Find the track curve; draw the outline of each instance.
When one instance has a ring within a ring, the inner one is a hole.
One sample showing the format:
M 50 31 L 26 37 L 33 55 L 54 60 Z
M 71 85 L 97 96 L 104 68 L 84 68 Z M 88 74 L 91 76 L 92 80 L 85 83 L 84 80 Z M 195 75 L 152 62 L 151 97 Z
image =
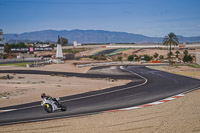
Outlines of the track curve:
M 92 78 L 107 77 L 118 79 L 132 79 L 132 82 L 122 86 L 113 87 L 108 89 L 75 95 L 61 98 L 62 102 L 68 106 L 68 110 L 66 112 L 46 113 L 40 105 L 40 102 L 36 102 L 8 107 L 0 108 L 0 110 L 6 110 L 0 113 L 0 125 L 12 124 L 25 122 L 45 120 L 59 118 L 70 117 L 97 113 L 105 111 L 136 106 L 156 101 L 178 94 L 195 89 L 200 88 L 200 80 L 173 74 L 156 70 L 149 69 L 144 66 L 129 66 L 127 67 L 117 67 L 117 70 L 123 74 L 116 75 L 98 74 L 89 74 L 67 73 L 58 72 L 42 71 L 34 71 L 18 70 L 14 70 L 0 71 L 0 73 L 12 73 L 35 74 L 65 74 L 69 76 L 86 77 Z M 99 69 L 103 69 L 106 67 L 99 67 L 94 69 L 98 70 Z M 7 110 L 13 110 L 11 111 L 5 111 Z

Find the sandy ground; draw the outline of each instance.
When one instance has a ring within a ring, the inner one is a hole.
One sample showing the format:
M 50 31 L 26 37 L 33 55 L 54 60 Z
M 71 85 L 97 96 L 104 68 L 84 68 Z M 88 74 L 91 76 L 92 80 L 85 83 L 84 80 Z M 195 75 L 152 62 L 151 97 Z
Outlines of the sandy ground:
M 195 68 L 187 66 L 151 66 L 150 68 L 159 70 L 163 71 L 167 71 L 168 72 L 177 74 L 190 77 L 200 79 L 200 68 Z
M 105 133 L 103 132 L 110 133 L 134 133 L 132 132 L 141 133 L 196 133 L 200 132 L 200 89 L 192 92 L 185 95 L 185 96 L 169 102 L 158 105 L 153 106 L 135 110 L 114 112 L 109 112 L 86 116 L 64 119 L 60 119 L 47 121 L 28 123 L 18 124 L 14 125 L 0 126 L 0 132 L 11 132 L 28 133 L 26 132 L 32 133 L 45 132 L 82 133 Z M 180 68 L 186 71 L 181 72 L 190 72 L 195 70 L 188 68 Z M 172 71 L 165 68 L 161 69 L 168 71 Z M 199 72 L 199 67 L 198 69 L 194 69 Z
M 0 107 L 31 102 L 41 100 L 40 95 L 45 92 L 47 94 L 54 97 L 60 97 L 64 96 L 77 94 L 86 92 L 90 91 L 94 91 L 111 87 L 116 86 L 122 85 L 127 83 L 130 81 L 124 80 L 119 80 L 117 81 L 113 80 L 113 82 L 112 82 L 107 79 L 89 79 L 85 78 L 69 77 L 63 77 L 62 75 L 58 76 L 36 75 L 15 74 L 15 75 L 11 74 L 9 75 L 14 77 L 14 79 L 6 80 L 8 79 L 0 79 Z M 5 74 L 0 74 L 0 77 L 7 75 Z

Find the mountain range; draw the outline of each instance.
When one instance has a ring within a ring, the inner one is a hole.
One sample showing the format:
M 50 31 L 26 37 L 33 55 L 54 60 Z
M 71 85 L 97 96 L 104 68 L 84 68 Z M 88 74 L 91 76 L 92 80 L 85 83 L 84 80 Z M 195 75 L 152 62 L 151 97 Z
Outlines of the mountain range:
M 80 30 L 77 29 L 73 30 L 69 30 L 71 31 L 65 30 L 59 30 L 61 31 L 55 30 L 46 30 L 30 32 L 25 32 L 21 34 L 4 34 L 4 41 L 9 43 L 12 42 L 16 42 L 16 40 L 19 40 L 23 42 L 33 42 L 37 41 L 48 42 L 57 42 L 58 36 L 60 36 L 68 39 L 71 44 L 74 40 L 75 40 L 81 43 L 162 43 L 163 39 L 163 37 L 150 37 L 139 34 L 128 33 L 124 32 L 116 32 L 100 30 Z M 191 43 L 200 42 L 200 36 L 192 37 L 186 37 L 176 35 L 179 39 L 179 42 L 187 42 Z

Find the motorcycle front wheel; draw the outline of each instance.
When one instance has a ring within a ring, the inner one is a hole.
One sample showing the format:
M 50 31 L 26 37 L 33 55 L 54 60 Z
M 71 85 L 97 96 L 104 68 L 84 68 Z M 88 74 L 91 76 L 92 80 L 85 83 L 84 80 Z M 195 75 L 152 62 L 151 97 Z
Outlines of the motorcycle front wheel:
M 68 108 L 64 105 L 61 105 L 61 111 L 66 111 L 67 109 Z
M 48 104 L 46 104 L 43 106 L 45 111 L 49 113 L 52 113 L 53 111 L 52 105 Z

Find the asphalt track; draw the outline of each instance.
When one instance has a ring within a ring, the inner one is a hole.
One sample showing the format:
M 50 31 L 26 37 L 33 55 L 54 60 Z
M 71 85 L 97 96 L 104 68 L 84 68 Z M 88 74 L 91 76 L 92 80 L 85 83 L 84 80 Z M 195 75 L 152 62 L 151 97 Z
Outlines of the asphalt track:
M 172 96 L 182 93 L 191 91 L 200 88 L 200 80 L 173 74 L 161 71 L 149 69 L 144 66 L 129 66 L 122 69 L 118 65 L 117 70 L 124 74 L 120 75 L 107 75 L 102 73 L 101 75 L 97 74 L 86 74 L 59 72 L 42 71 L 26 70 L 1 70 L 0 73 L 12 73 L 35 74 L 46 74 L 44 75 L 60 74 L 70 76 L 84 77 L 95 78 L 103 78 L 107 77 L 117 79 L 131 79 L 132 82 L 122 86 L 113 87 L 108 89 L 75 95 L 60 98 L 62 102 L 67 105 L 68 109 L 66 112 L 62 112 L 46 113 L 40 105 L 40 101 L 26 104 L 0 108 L 0 110 L 6 110 L 0 113 L 0 125 L 13 124 L 26 122 L 46 120 L 58 118 L 63 118 L 79 116 L 83 115 L 99 113 L 105 111 L 118 109 L 136 106 L 156 101 Z M 108 66 L 106 67 L 100 67 L 94 68 L 91 70 L 97 70 L 107 68 L 112 66 Z
M 93 55 L 106 55 L 111 53 L 119 49 L 107 49 L 109 50 L 104 50 L 99 52 Z

